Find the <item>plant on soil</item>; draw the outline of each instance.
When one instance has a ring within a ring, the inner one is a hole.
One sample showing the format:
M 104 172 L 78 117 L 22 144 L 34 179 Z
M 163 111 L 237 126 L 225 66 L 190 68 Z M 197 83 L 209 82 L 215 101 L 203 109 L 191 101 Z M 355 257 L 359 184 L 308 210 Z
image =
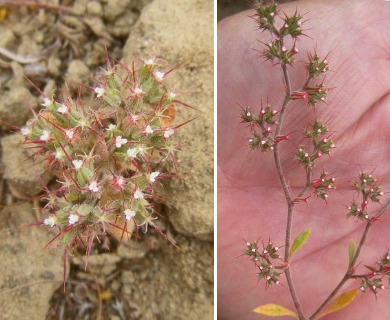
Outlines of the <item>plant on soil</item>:
M 65 91 L 61 100 L 42 94 L 44 108 L 19 131 L 25 138 L 24 146 L 36 149 L 33 157 L 42 161 L 47 170 L 57 178 L 57 187 L 50 189 L 46 187 L 43 199 L 46 203 L 43 209 L 44 219 L 38 224 L 58 232 L 49 244 L 55 243 L 63 247 L 65 255 L 72 251 L 76 245 L 82 244 L 89 256 L 94 242 L 107 234 L 111 234 L 118 239 L 128 238 L 140 228 L 146 232 L 149 225 L 173 243 L 155 224 L 156 214 L 153 204 L 159 200 L 155 188 L 162 180 L 174 177 L 176 169 L 175 154 L 179 146 L 175 139 L 176 130 L 184 124 L 173 125 L 176 105 L 189 106 L 179 100 L 175 92 L 168 88 L 166 78 L 174 68 L 168 71 L 160 71 L 161 61 L 155 58 L 150 58 L 128 67 L 121 64 L 113 64 L 108 58 L 105 69 L 97 76 L 96 87 L 85 87 L 95 95 L 88 101 L 79 97 L 74 99 Z
M 298 146 L 294 158 L 304 169 L 306 174 L 306 183 L 298 194 L 293 194 L 283 170 L 280 154 L 280 148 L 290 135 L 283 133 L 283 121 L 288 110 L 289 104 L 294 99 L 306 104 L 315 112 L 317 106 L 325 104 L 329 89 L 325 83 L 325 75 L 330 69 L 326 57 L 321 57 L 315 52 L 308 54 L 308 60 L 305 65 L 307 77 L 301 88 L 292 88 L 290 81 L 290 67 L 294 65 L 299 52 L 296 44 L 304 36 L 302 15 L 297 12 L 291 15 L 281 12 L 277 4 L 273 2 L 258 3 L 253 6 L 256 12 L 253 17 L 260 31 L 269 31 L 273 40 L 264 46 L 262 56 L 281 68 L 285 89 L 283 102 L 279 110 L 268 104 L 256 112 L 250 107 L 243 108 L 240 119 L 249 127 L 251 135 L 249 142 L 250 149 L 273 154 L 275 167 L 287 206 L 287 220 L 283 253 L 270 241 L 261 244 L 257 241 L 247 242 L 244 252 L 254 263 L 258 271 L 258 278 L 264 280 L 267 286 L 278 285 L 283 282 L 282 275 L 284 275 L 296 310 L 292 311 L 276 304 L 268 304 L 257 307 L 254 312 L 269 316 L 289 316 L 302 320 L 308 319 L 314 320 L 341 309 L 351 303 L 359 292 L 377 294 L 384 288 L 390 277 L 390 254 L 386 251 L 374 265 L 366 266 L 367 272 L 360 274 L 355 273 L 360 253 L 372 226 L 390 205 L 389 200 L 376 211 L 372 210 L 372 204 L 380 203 L 383 193 L 377 180 L 368 172 L 361 172 L 353 186 L 357 195 L 347 208 L 347 215 L 365 225 L 361 238 L 357 246 L 351 241 L 348 249 L 349 261 L 345 274 L 335 288 L 310 316 L 304 314 L 297 294 L 291 272 L 294 266 L 293 254 L 309 240 L 311 228 L 301 231 L 291 242 L 292 224 L 296 206 L 307 201 L 313 195 L 321 201 L 327 201 L 329 195 L 336 187 L 334 178 L 324 170 L 319 170 L 315 167 L 320 164 L 321 157 L 330 154 L 335 146 L 332 140 L 333 134 L 326 122 L 318 118 L 312 123 L 303 128 L 304 143 Z M 358 288 L 342 292 L 343 286 L 350 281 L 359 281 Z

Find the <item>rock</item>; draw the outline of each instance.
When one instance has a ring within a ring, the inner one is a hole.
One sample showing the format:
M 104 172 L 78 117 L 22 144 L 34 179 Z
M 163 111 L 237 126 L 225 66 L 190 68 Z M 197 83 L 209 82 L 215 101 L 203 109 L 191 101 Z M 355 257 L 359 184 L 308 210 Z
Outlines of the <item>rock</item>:
M 68 67 L 67 73 L 65 76 L 66 79 L 73 88 L 73 86 L 77 88 L 78 88 L 80 84 L 88 84 L 91 82 L 92 78 L 92 74 L 90 70 L 85 63 L 80 60 L 75 60 L 71 61 Z
M 181 179 L 171 184 L 170 194 L 166 196 L 170 219 L 176 230 L 184 234 L 191 235 L 203 240 L 211 240 L 213 236 L 213 126 L 213 16 L 213 5 L 212 1 L 155 0 L 143 10 L 127 41 L 124 51 L 124 59 L 128 64 L 135 59 L 135 54 L 141 52 L 142 58 L 146 58 L 155 52 L 156 46 L 160 52 L 159 56 L 169 62 L 167 69 L 181 61 L 185 61 L 184 65 L 180 67 L 172 73 L 172 83 L 176 85 L 178 98 L 201 110 L 197 112 L 184 107 L 177 107 L 178 123 L 197 117 L 194 121 L 177 131 L 177 140 L 181 142 L 183 151 L 177 154 Z M 180 95 L 180 92 L 193 92 L 188 96 Z
M 128 36 L 130 32 L 131 28 L 136 21 L 138 17 L 138 15 L 131 11 L 126 11 L 111 23 L 108 25 L 106 25 L 107 30 L 109 34 L 116 38 L 123 38 Z
M 213 319 L 213 248 L 212 242 L 192 241 L 182 237 L 179 241 L 181 247 L 177 248 L 165 244 L 161 250 L 149 253 L 146 258 L 134 263 L 129 266 L 130 270 L 122 272 L 122 302 L 129 307 L 131 311 L 129 319 L 155 319 L 162 315 L 164 319 L 201 319 L 208 320 Z
M 51 55 L 50 56 L 48 60 L 48 65 L 47 63 L 48 70 L 51 76 L 55 77 L 59 75 L 60 73 L 61 63 L 61 59 L 57 56 L 59 55 L 55 53 Z
M 132 0 L 110 0 L 105 3 L 103 13 L 104 11 L 104 18 L 108 20 L 108 21 L 112 21 L 117 17 L 122 14 L 125 10 L 130 4 Z
M 42 248 L 54 237 L 47 232 L 47 228 L 37 227 L 30 227 L 13 230 L 7 229 L 11 224 L 17 226 L 25 225 L 34 222 L 31 203 L 21 202 L 0 211 L 0 223 L 2 231 L 0 234 L 0 256 L 3 257 L 1 264 L 2 270 L 0 274 L 0 298 L 1 318 L 5 320 L 26 319 L 26 310 L 28 310 L 28 320 L 40 320 L 45 318 L 49 308 L 49 303 L 55 290 L 62 285 L 63 275 L 63 264 L 61 251 L 49 249 L 42 251 Z
M 15 35 L 13 31 L 9 28 L 9 29 L 2 30 L 2 35 L 0 38 L 0 46 L 9 50 L 12 50 L 15 45 L 16 41 L 17 41 Z
M 93 15 L 100 17 L 103 13 L 101 4 L 97 1 L 89 1 L 87 5 L 87 13 Z
M 35 150 L 23 148 L 20 144 L 25 139 L 19 134 L 12 134 L 1 139 L 2 151 L 2 162 L 4 166 L 4 177 L 7 181 L 10 187 L 22 196 L 34 196 L 38 194 L 42 191 L 42 187 L 39 176 L 41 176 L 46 183 L 49 179 L 49 177 L 44 175 L 44 167 L 38 162 L 40 161 L 27 160 Z
M 30 108 L 35 108 L 37 105 L 37 99 L 31 94 L 29 90 L 22 86 L 18 86 L 6 91 L 1 94 L 2 97 L 0 101 L 0 119 L 1 119 L 13 125 L 18 126 L 23 126 L 26 122 L 32 115 Z

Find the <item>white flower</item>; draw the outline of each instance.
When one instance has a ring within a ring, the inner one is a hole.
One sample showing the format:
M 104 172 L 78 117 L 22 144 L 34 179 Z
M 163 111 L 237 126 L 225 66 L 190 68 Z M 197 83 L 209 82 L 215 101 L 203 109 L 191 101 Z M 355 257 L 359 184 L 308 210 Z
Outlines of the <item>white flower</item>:
M 145 131 L 148 135 L 149 134 L 153 133 L 153 129 L 149 124 L 145 129 Z
M 56 217 L 54 216 L 50 216 L 50 217 L 45 219 L 43 222 L 46 226 L 47 225 L 51 227 L 54 227 L 57 221 Z
M 103 96 L 105 92 L 105 89 L 101 87 L 96 87 L 94 90 L 97 95 L 97 98 L 99 98 Z
M 150 174 L 150 178 L 149 179 L 151 183 L 152 181 L 152 183 L 156 181 L 156 177 L 159 176 L 160 172 L 153 172 Z
M 47 107 L 51 106 L 52 104 L 52 103 L 51 99 L 50 99 L 46 97 L 45 97 L 43 101 L 42 106 Z
M 141 89 L 143 88 L 141 88 L 137 86 L 136 86 L 134 90 L 134 94 L 139 96 L 140 95 L 144 94 L 145 92 Z
M 116 136 L 115 139 L 115 144 L 117 148 L 119 148 L 124 144 L 126 144 L 128 140 L 125 138 L 120 137 L 122 136 Z
M 119 187 L 122 187 L 124 185 L 125 181 L 123 177 L 121 176 L 117 177 L 117 178 L 116 182 Z
M 155 64 L 155 63 L 154 59 L 150 58 L 146 60 L 145 59 L 145 63 L 146 65 L 150 65 L 151 66 Z
M 60 159 L 63 158 L 64 154 L 62 150 L 60 149 L 56 149 L 55 157 L 56 159 Z
M 175 132 L 173 128 L 170 128 L 164 132 L 164 136 L 165 138 L 169 138 L 170 136 L 174 134 L 174 132 Z
M 43 141 L 46 141 L 50 139 L 50 132 L 46 130 L 43 130 L 41 135 L 39 139 Z
M 26 127 L 24 127 L 20 129 L 21 134 L 25 136 L 29 135 L 31 133 L 31 129 Z
M 70 216 L 69 214 L 68 221 L 69 225 L 72 225 L 79 221 L 79 216 L 75 214 L 71 214 Z
M 65 104 L 61 104 L 57 111 L 63 114 L 64 114 L 68 112 L 68 108 Z
M 134 194 L 134 198 L 137 199 L 143 199 L 144 197 L 143 193 L 138 189 L 137 189 Z
M 82 167 L 83 163 L 83 161 L 81 160 L 72 160 L 72 164 L 73 164 L 76 170 L 78 170 Z
M 108 128 L 105 130 L 109 131 L 112 130 L 116 128 L 116 125 L 112 124 L 109 124 Z
M 139 151 L 139 149 L 137 148 L 129 148 L 127 151 L 127 155 L 132 158 L 135 158 L 137 155 Z
M 165 74 L 164 72 L 157 71 L 153 73 L 153 74 L 157 81 L 162 82 L 164 78 Z
M 176 93 L 172 92 L 169 93 L 169 98 L 171 99 L 175 99 L 176 97 Z
M 72 130 L 65 130 L 65 133 L 69 140 L 72 140 L 74 135 L 74 131 Z
M 124 212 L 126 220 L 128 221 L 135 217 L 136 213 L 135 211 L 128 209 L 127 208 Z
M 93 192 L 99 192 L 99 189 L 97 181 L 91 181 L 88 187 L 89 190 Z

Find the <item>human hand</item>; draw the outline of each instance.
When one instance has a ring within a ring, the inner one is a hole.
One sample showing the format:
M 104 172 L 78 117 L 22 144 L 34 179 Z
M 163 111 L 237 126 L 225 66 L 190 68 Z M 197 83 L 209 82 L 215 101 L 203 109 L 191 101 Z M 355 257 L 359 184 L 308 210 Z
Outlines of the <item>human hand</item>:
M 296 206 L 292 233 L 292 239 L 300 232 L 310 227 L 312 234 L 307 244 L 291 260 L 291 272 L 304 313 L 308 316 L 321 304 L 345 274 L 348 263 L 348 244 L 351 239 L 359 241 L 364 228 L 364 223 L 346 219 L 347 208 L 354 196 L 351 185 L 362 170 L 369 171 L 379 180 L 384 191 L 390 191 L 390 167 L 387 160 L 390 155 L 390 133 L 388 121 L 390 117 L 390 39 L 387 34 L 390 29 L 390 3 L 379 0 L 334 1 L 302 1 L 281 6 L 282 10 L 292 13 L 297 8 L 307 21 L 302 27 L 311 39 L 302 39 L 297 45 L 301 54 L 296 57 L 300 62 L 289 68 L 293 90 L 302 88 L 306 77 L 303 65 L 307 52 L 314 52 L 313 47 L 323 57 L 329 52 L 328 58 L 332 71 L 326 76 L 326 84 L 334 89 L 330 91 L 328 105 L 320 104 L 314 109 L 301 102 L 291 101 L 282 134 L 292 132 L 290 139 L 280 144 L 283 168 L 293 194 L 297 194 L 305 184 L 305 172 L 293 159 L 293 154 L 302 140 L 300 131 L 318 117 L 326 121 L 333 132 L 332 139 L 337 144 L 330 157 L 324 155 L 315 168 L 313 178 L 318 177 L 323 168 L 335 176 L 338 190 L 331 192 L 327 204 L 312 196 L 307 204 L 303 203 Z M 249 132 L 239 120 L 240 107 L 250 106 L 258 112 L 261 100 L 267 101 L 278 110 L 281 106 L 285 91 L 280 68 L 262 60 L 254 49 L 261 49 L 260 41 L 267 43 L 270 35 L 256 30 L 256 24 L 248 17 L 252 12 L 248 11 L 221 21 L 218 30 L 218 313 L 219 319 L 262 319 L 250 310 L 262 304 L 276 303 L 295 311 L 285 280 L 281 278 L 282 286 L 264 289 L 264 282 L 256 279 L 256 270 L 251 262 L 240 255 L 245 248 L 245 241 L 253 242 L 261 236 L 265 243 L 269 239 L 281 247 L 284 243 L 287 208 L 276 173 L 272 154 L 249 150 L 248 144 Z M 386 302 L 390 297 L 388 289 L 379 293 L 377 301 L 372 293 L 360 294 L 350 306 L 325 318 L 329 320 L 336 319 L 389 319 L 390 307 Z M 372 229 L 358 262 L 358 270 L 364 271 L 364 264 L 371 265 L 389 248 L 390 240 L 388 229 L 390 222 L 389 211 Z M 359 287 L 359 282 L 350 280 L 340 292 Z M 385 194 L 382 200 L 387 201 L 389 195 Z

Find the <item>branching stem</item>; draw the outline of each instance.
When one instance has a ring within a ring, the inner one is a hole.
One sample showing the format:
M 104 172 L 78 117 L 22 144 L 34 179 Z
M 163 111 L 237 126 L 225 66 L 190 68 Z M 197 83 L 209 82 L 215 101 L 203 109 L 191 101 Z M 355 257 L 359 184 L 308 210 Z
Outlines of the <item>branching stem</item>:
M 371 220 L 368 220 L 364 231 L 353 259 L 351 263 L 346 272 L 341 280 L 331 293 L 329 295 L 315 312 L 310 316 L 309 320 L 314 320 L 324 308 L 336 295 L 346 282 L 353 277 L 353 270 L 355 267 L 356 262 L 360 254 L 362 248 L 366 240 L 369 231 L 372 225 L 372 224 Z
M 309 319 L 314 320 L 318 315 L 324 308 L 335 296 L 342 287 L 348 280 L 356 278 L 361 278 L 361 275 L 353 275 L 353 271 L 355 268 L 356 263 L 360 255 L 363 246 L 366 240 L 368 234 L 373 224 L 373 219 L 367 220 L 365 228 L 353 259 L 350 264 L 345 274 L 339 283 L 320 306 L 313 314 Z M 386 211 L 390 206 L 390 199 L 375 213 L 374 217 L 378 217 Z
M 282 167 L 280 157 L 279 149 L 279 145 L 277 143 L 274 148 L 274 157 L 277 174 L 282 187 L 287 204 L 288 208 L 287 213 L 287 221 L 285 243 L 285 248 L 284 261 L 288 264 L 289 260 L 289 256 L 291 236 L 291 232 L 293 212 L 294 203 L 292 198 L 290 189 L 286 180 Z M 285 114 L 288 104 L 290 100 L 291 90 L 291 86 L 287 66 L 283 63 L 282 68 L 283 74 L 286 87 L 286 93 L 280 113 L 277 126 L 275 132 L 275 137 L 280 134 Z M 287 268 L 285 272 L 286 278 L 290 292 L 300 320 L 305 320 L 297 294 L 296 294 L 291 275 L 289 268 Z M 281 44 L 283 47 L 283 43 L 281 40 Z

